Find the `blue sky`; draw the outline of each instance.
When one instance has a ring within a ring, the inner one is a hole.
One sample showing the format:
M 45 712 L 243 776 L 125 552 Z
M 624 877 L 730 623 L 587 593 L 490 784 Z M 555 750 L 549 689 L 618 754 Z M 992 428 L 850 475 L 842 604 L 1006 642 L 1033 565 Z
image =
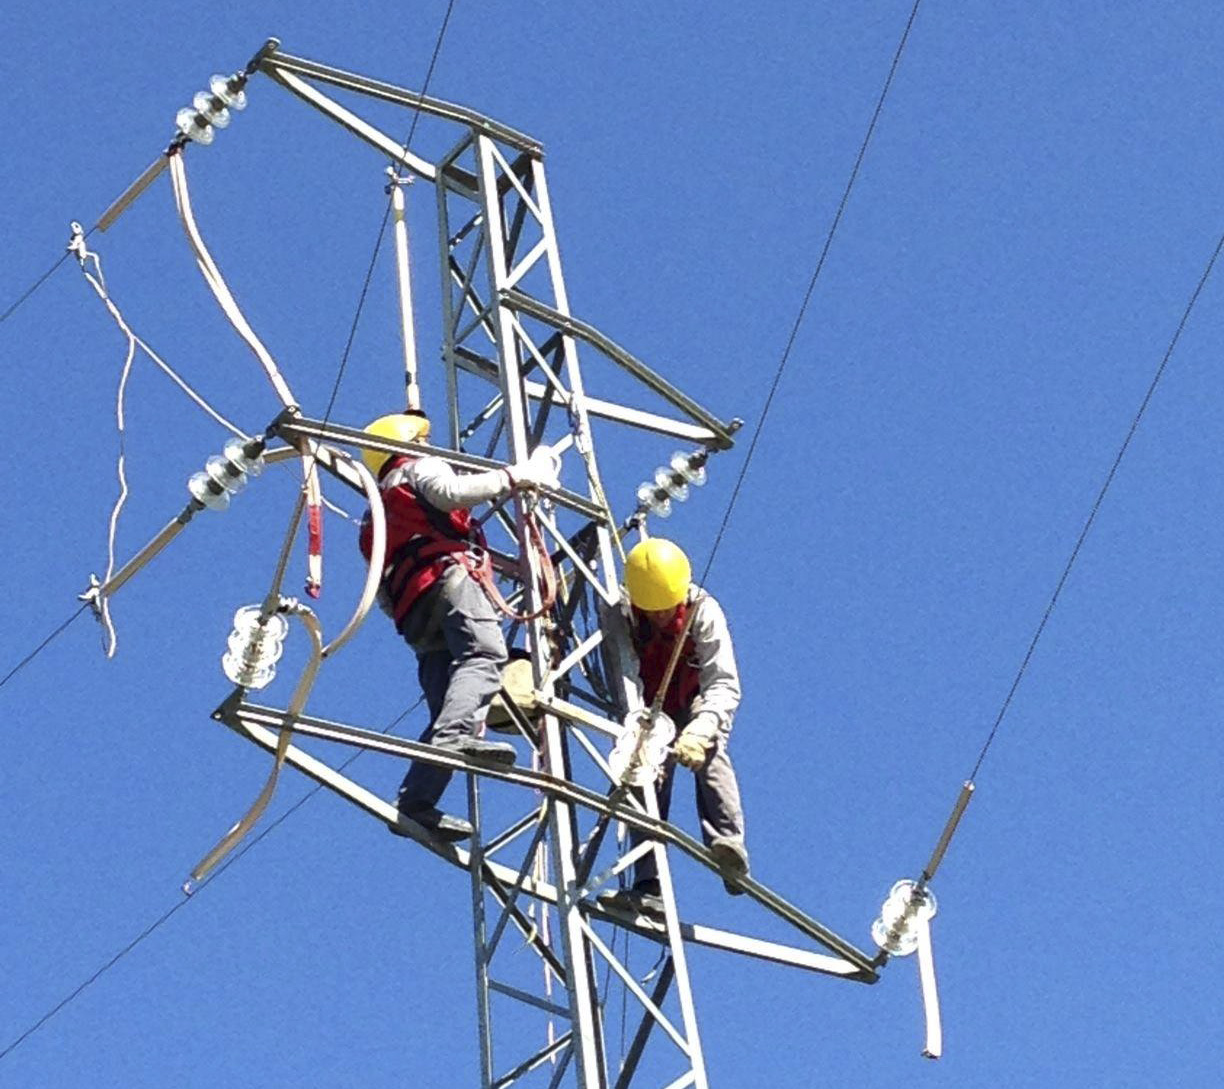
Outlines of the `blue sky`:
M 734 736 L 756 875 L 861 946 L 891 883 L 920 869 L 999 709 L 1097 493 L 1220 236 L 1219 111 L 1224 15 L 1212 4 L 925 2 L 709 579 L 733 626 L 746 693 Z M 915 965 L 896 961 L 871 989 L 696 949 L 691 966 L 712 1085 L 894 1085 L 899 1078 L 959 1087 L 1218 1085 L 1220 1066 L 1219 827 L 1220 411 L 1215 378 L 1224 302 L 1219 270 L 1207 281 L 980 774 L 977 795 L 936 883 L 935 950 L 945 1013 L 946 1057 L 924 1062 Z M 543 140 L 572 307 L 723 417 L 755 423 L 912 4 L 560 4 L 458 0 L 430 88 Z M 477 1082 L 467 882 L 328 796 L 310 801 L 0 1063 L 0 1086 L 427 1085 L 447 1089 Z M 0 690 L 4 718 L 0 1049 L 174 905 L 187 871 L 256 794 L 268 762 L 208 718 L 228 690 L 218 664 L 234 609 L 264 593 L 294 494 L 290 475 L 274 472 L 223 515 L 203 518 L 114 600 L 120 653 L 108 663 L 85 616 Z M 0 53 L 10 92 L 0 184 L 0 307 L 6 308 L 62 253 L 71 219 L 91 223 L 168 142 L 175 111 L 217 71 L 235 70 L 272 34 L 290 51 L 416 88 L 423 78 L 446 4 L 372 2 L 354 10 L 275 2 L 193 14 L 159 1 L 112 10 L 71 2 L 7 12 Z M 244 115 L 188 162 L 197 217 L 232 287 L 308 411 L 323 413 L 382 216 L 382 162 L 260 77 Z M 91 571 L 101 572 L 115 484 L 115 392 L 125 344 L 71 262 L 2 323 L 6 622 L 0 633 L 4 673 L 72 612 Z M 114 298 L 139 333 L 244 429 L 266 425 L 278 402 L 198 280 L 164 178 L 108 234 L 95 236 Z M 127 401 L 130 499 L 118 532 L 121 558 L 139 546 L 184 504 L 183 483 L 226 438 L 145 361 L 138 361 Z M 309 709 L 380 729 L 418 698 L 411 658 L 376 617 L 324 672 Z M 332 415 L 359 424 L 393 406 L 399 387 L 390 256 L 384 249 Z M 666 527 L 703 567 L 746 451 L 744 443 L 711 463 L 711 481 Z M 432 198 L 419 186 L 411 193 L 426 395 L 440 398 Z M 679 901 L 694 919 L 786 938 L 750 907 L 682 868 Z M 360 572 L 349 527 L 329 520 L 323 621 L 333 633 L 347 616 Z M 618 509 L 659 459 L 605 464 Z M 402 769 L 364 756 L 353 774 L 390 797 Z M 272 820 L 309 789 L 287 775 Z M 688 788 L 680 788 L 674 819 L 695 830 Z

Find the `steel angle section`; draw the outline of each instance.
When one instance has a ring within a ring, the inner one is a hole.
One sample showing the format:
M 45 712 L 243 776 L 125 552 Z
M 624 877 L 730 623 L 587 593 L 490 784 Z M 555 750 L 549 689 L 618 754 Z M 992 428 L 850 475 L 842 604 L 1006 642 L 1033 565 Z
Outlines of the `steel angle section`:
M 673 385 L 590 324 L 563 313 L 514 289 L 501 290 L 502 299 L 513 309 L 542 321 L 559 331 L 582 340 L 631 373 L 648 387 L 675 407 L 715 433 L 715 446 L 721 449 L 728 449 L 733 445 L 732 434 L 734 427 L 719 420 Z
M 477 290 L 468 283 L 459 283 L 463 289 L 464 301 L 471 314 L 466 325 L 459 327 L 457 321 L 453 333 L 454 340 L 457 345 L 465 341 L 479 329 L 483 331 L 489 340 L 493 340 L 493 321 L 494 307 L 484 305 Z M 461 309 L 458 317 L 464 316 Z
M 628 1089 L 641 1058 L 655 1023 L 647 1011 L 643 1011 L 639 1026 L 628 1051 L 624 1057 L 620 1074 L 613 1089 Z M 652 1002 L 656 1005 L 661 1005 L 674 980 L 674 963 L 668 958 L 660 971 L 651 995 Z
M 398 164 L 425 180 L 433 183 L 436 179 L 436 169 L 432 164 L 409 151 L 398 141 L 290 72 L 283 70 L 274 62 L 264 62 L 264 71 L 277 83 Z
M 510 893 L 492 870 L 486 861 L 482 866 L 482 877 L 486 885 L 486 890 L 496 899 L 503 910 L 512 920 L 525 940 L 556 979 L 563 986 L 568 987 L 568 978 L 565 968 L 554 951 L 545 940 L 538 922 L 530 918 L 512 900 Z
M 492 320 L 493 309 L 485 306 L 479 293 L 469 282 L 461 281 L 456 273 L 452 277 L 453 285 L 460 288 L 460 299 L 452 300 L 453 316 L 449 329 L 452 355 L 457 355 L 462 351 L 470 351 L 464 343 L 479 330 L 490 344 L 494 342 L 495 332 Z M 484 378 L 488 377 L 488 366 L 492 367 L 494 385 L 499 385 L 496 376 L 498 372 L 496 366 L 490 364 L 483 369 L 465 367 L 471 374 Z M 470 314 L 468 324 L 460 326 L 465 314 Z M 473 356 L 483 359 L 473 352 Z
M 686 939 L 708 947 L 717 948 L 780 964 L 869 984 L 877 983 L 879 976 L 874 970 L 868 971 L 842 958 L 827 955 L 704 925 L 682 923 L 681 927 Z
M 683 938 L 700 945 L 865 982 L 875 982 L 878 976 L 871 962 L 848 962 L 857 975 L 841 967 L 837 962 L 806 951 L 705 926 L 681 922 Z M 295 745 L 289 745 L 284 762 L 389 826 L 397 824 L 395 806 Z M 275 727 L 284 719 L 282 713 L 227 700 L 212 716 L 269 752 L 275 752 L 277 736 Z M 654 941 L 664 941 L 667 936 L 661 927 L 610 911 L 593 901 L 585 901 L 583 911 Z M 409 837 L 443 860 L 465 871 L 470 870 L 470 853 L 437 840 L 425 833 L 414 834 L 408 825 Z M 493 879 L 508 902 L 510 889 L 520 882 L 520 871 L 485 857 L 482 863 L 486 876 Z M 521 892 L 552 905 L 558 903 L 556 886 L 528 877 L 521 881 Z M 526 934 L 531 927 L 531 921 L 514 910 L 515 925 Z M 300 732 L 304 719 L 296 725 Z
M 585 396 L 584 405 L 589 415 L 646 430 L 680 440 L 703 444 L 718 443 L 719 434 L 708 427 L 693 424 L 601 399 Z M 528 383 L 527 394 L 538 400 L 544 396 L 544 388 L 536 383 Z
M 500 387 L 500 373 L 498 365 L 488 358 L 457 342 L 453 348 L 457 364 L 468 373 L 488 381 L 494 385 Z
M 538 848 L 543 841 L 547 830 L 546 814 L 541 814 L 541 810 L 534 810 L 527 816 L 533 820 L 542 815 L 546 818 L 535 821 L 536 828 L 531 840 L 526 848 L 513 885 L 507 889 L 495 877 L 489 878 L 490 884 L 498 886 L 505 897 L 500 897 L 504 913 L 494 930 L 493 935 L 486 944 L 486 954 L 490 959 L 495 952 L 509 917 L 509 913 L 516 908 L 517 900 L 531 867 L 535 865 Z M 484 859 L 489 857 L 488 846 L 481 842 L 479 849 Z M 477 809 L 473 806 L 473 813 Z
M 612 609 L 620 602 L 605 586 L 575 549 L 553 519 L 541 511 L 536 511 L 536 518 L 548 531 L 561 551 L 571 562 L 573 569 L 572 573 L 576 576 Z M 552 670 L 549 678 L 554 679 L 564 674 L 602 640 L 602 633 L 597 631 L 593 643 L 583 645 Z M 580 588 L 576 587 L 570 592 L 580 592 Z M 615 531 L 615 525 L 610 525 L 609 529 Z
M 689 1042 L 684 1035 L 652 1000 L 641 987 L 638 982 L 584 919 L 583 926 L 589 940 L 605 961 L 659 1026 L 686 1057 L 691 1057 L 692 1053 Z
M 546 254 L 550 238 L 544 237 L 539 240 L 526 255 L 521 258 L 508 272 L 507 281 L 508 288 L 519 282 L 526 274 L 536 267 L 542 257 Z
M 505 468 L 505 463 L 493 459 L 419 443 L 410 443 L 373 437 L 363 430 L 302 417 L 298 417 L 276 423 L 276 433 L 289 442 L 304 438 L 311 438 L 383 451 L 389 453 L 439 457 L 455 467 L 479 471 Z M 604 516 L 603 509 L 589 500 L 567 489 L 541 489 L 541 493 L 549 497 L 559 506 L 572 510 L 593 520 L 601 520 Z
M 452 103 L 389 83 L 278 51 L 260 62 L 260 68 L 265 71 L 277 68 L 378 99 L 409 107 L 434 116 L 461 123 L 520 150 L 542 158 L 544 146 L 534 138 L 466 106 Z
M 375 817 L 390 827 L 397 826 L 407 831 L 407 837 L 461 870 L 470 870 L 471 857 L 468 851 L 434 838 L 424 831 L 417 832 L 412 825 L 399 825 L 395 806 L 292 743 L 286 753 L 285 762 Z M 284 719 L 283 713 L 274 711 L 272 715 L 256 715 L 242 705 L 228 701 L 213 713 L 213 717 L 269 752 L 276 751 L 277 731 L 266 722 L 278 723 Z M 551 904 L 558 902 L 556 886 L 527 877 L 521 886 L 524 893 Z M 482 864 L 490 874 L 506 885 L 514 885 L 519 879 L 518 870 L 485 858 Z
M 294 725 L 295 733 L 418 760 L 441 767 L 532 788 L 564 802 L 576 804 L 622 822 L 650 838 L 677 848 L 711 872 L 721 873 L 710 854 L 700 843 L 673 825 L 643 813 L 626 802 L 613 803 L 607 794 L 536 771 L 524 768 L 490 765 L 418 742 L 302 715 Z M 754 879 L 745 877 L 739 884 L 746 894 L 779 918 L 864 971 L 874 974 L 874 959 Z M 241 703 L 219 709 L 214 716 L 249 732 L 249 725 L 278 729 L 286 716 L 282 710 Z M 394 823 L 394 812 L 386 802 L 387 811 L 376 814 L 389 823 Z M 507 869 L 508 880 L 513 883 L 517 875 Z
M 455 145 L 439 162 L 439 167 L 444 173 L 472 148 L 477 134 L 469 130 L 464 133 Z M 466 232 L 462 231 L 450 241 L 455 241 Z M 473 223 L 469 223 L 465 230 L 470 229 Z
M 534 826 L 542 822 L 544 817 L 541 807 L 536 807 L 498 834 L 484 843 L 484 852 L 487 857 L 491 856 L 521 837 Z
M 554 683 L 569 673 L 571 669 L 581 666 L 582 661 L 603 642 L 604 635 L 601 629 L 596 629 L 593 633 L 576 646 L 565 658 L 554 666 L 546 678 L 544 684 L 548 685 Z M 602 591 L 602 587 L 598 583 L 593 581 L 593 575 L 583 568 L 579 568 L 580 572 Z M 615 605 L 614 600 L 610 604 Z
M 525 1004 L 532 1006 L 557 1017 L 568 1019 L 570 1010 L 490 977 L 488 984 L 490 990 Z
M 483 214 L 479 212 L 473 216 L 452 236 L 447 239 L 444 251 L 444 271 L 454 287 L 458 287 L 464 296 L 467 307 L 477 312 L 487 309 L 475 285 L 474 276 L 478 259 L 484 253 L 486 242 Z M 475 236 L 471 244 L 466 264 L 461 264 L 456 255 L 456 250 L 474 230 Z M 450 326 L 452 334 L 458 326 L 459 314 Z
M 572 1039 L 572 1031 L 566 1031 L 529 1058 L 492 1082 L 493 1089 L 503 1089 L 534 1069 L 550 1059 L 563 1049 L 568 1047 Z
M 528 192 L 528 186 L 532 183 L 533 177 L 531 171 L 532 156 L 519 155 L 512 165 L 494 144 L 490 149 L 495 169 L 498 173 L 498 195 L 506 195 L 512 188 L 517 191 L 525 207 L 524 215 L 528 210 L 543 227 L 546 217 L 537 201 L 539 197 Z
M 513 327 L 519 339 L 532 358 L 523 370 L 523 374 L 529 373 L 533 366 L 539 368 L 567 408 L 571 406 L 574 393 L 565 386 L 545 357 L 547 353 L 554 352 L 565 345 L 564 337 L 555 330 L 543 344 L 537 346 L 533 337 L 523 325 L 517 314 L 512 312 L 511 317 Z M 549 240 L 546 238 L 541 240 L 541 246 Z
M 700 444 L 716 444 L 719 440 L 719 433 L 709 427 L 680 420 L 584 394 L 582 403 L 588 415 L 660 434 L 682 441 L 689 441 Z M 455 345 L 455 364 L 472 375 L 498 384 L 498 367 L 486 357 L 462 345 Z M 543 383 L 528 381 L 523 384 L 526 395 L 534 401 L 545 400 L 549 395 L 550 386 Z

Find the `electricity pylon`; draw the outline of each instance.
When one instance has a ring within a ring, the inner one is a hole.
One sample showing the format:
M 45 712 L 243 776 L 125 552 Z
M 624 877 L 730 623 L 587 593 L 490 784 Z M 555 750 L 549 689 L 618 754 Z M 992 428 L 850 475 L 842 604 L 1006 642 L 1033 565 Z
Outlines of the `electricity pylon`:
M 822 949 L 793 947 L 681 920 L 670 861 L 682 853 L 718 877 L 715 862 L 697 841 L 658 818 L 653 793 L 622 790 L 607 758 L 627 714 L 637 709 L 636 668 L 619 615 L 623 538 L 684 487 L 682 466 L 703 466 L 707 455 L 730 447 L 736 425 L 719 419 L 599 331 L 570 313 L 541 147 L 537 141 L 470 109 L 288 54 L 270 41 L 245 73 L 260 71 L 389 159 L 409 407 L 419 403 L 403 182 L 408 178 L 433 185 L 436 196 L 448 446 L 373 441 L 357 427 L 309 418 L 293 405 L 268 431 L 355 486 L 361 484 L 351 465 L 327 452 L 334 445 L 443 456 L 460 471 L 515 463 L 543 444 L 562 458 L 561 487 L 495 504 L 485 523 L 492 555 L 517 618 L 508 626 L 511 645 L 530 660 L 534 692 L 517 704 L 503 692 L 503 707 L 531 760 L 500 768 L 375 731 L 250 702 L 240 687 L 214 716 L 281 759 L 391 826 L 398 823 L 393 805 L 287 740 L 285 730 L 466 772 L 468 806 L 475 833 L 469 849 L 442 843 L 423 830 L 409 832 L 424 848 L 470 873 L 481 1089 L 523 1084 L 608 1089 L 648 1084 L 705 1089 L 709 1083 L 685 952 L 690 942 L 858 982 L 875 982 L 879 962 L 750 878 L 744 892 Z M 596 455 L 595 428 L 617 457 L 640 458 L 651 442 L 690 448 L 646 484 L 619 520 L 604 489 Z M 377 99 L 449 124 L 455 141 L 436 162 L 420 157 L 335 95 Z M 665 913 L 661 921 L 620 913 L 595 899 L 647 851 L 656 854 Z M 609 1052 L 604 976 L 616 980 L 636 1010 L 636 1028 L 617 1063 Z M 630 949 L 654 948 L 657 963 L 644 980 L 630 966 Z M 206 127 L 207 115 L 185 122 L 185 134 Z M 595 396 L 597 381 L 608 381 L 615 394 Z M 547 567 L 555 572 L 556 592 L 545 592 Z M 624 829 L 642 834 L 634 847 Z M 512 956 L 525 946 L 535 957 Z

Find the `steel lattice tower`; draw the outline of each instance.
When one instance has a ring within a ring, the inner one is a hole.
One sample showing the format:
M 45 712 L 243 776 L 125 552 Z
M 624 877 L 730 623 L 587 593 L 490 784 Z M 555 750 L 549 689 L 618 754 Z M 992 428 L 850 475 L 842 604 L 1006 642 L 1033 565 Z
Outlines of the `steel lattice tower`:
M 448 444 L 444 447 L 371 440 L 357 427 L 310 418 L 292 407 L 267 432 L 352 485 L 360 484 L 350 464 L 328 453 L 330 445 L 436 454 L 461 471 L 516 463 L 543 443 L 562 456 L 562 485 L 534 502 L 515 496 L 492 509 L 484 525 L 509 599 L 520 612 L 539 616 L 510 624 L 509 642 L 532 662 L 535 707 L 530 716 L 504 700 L 521 745 L 519 767 L 494 767 L 402 738 L 251 702 L 241 687 L 214 713 L 216 718 L 271 752 L 290 764 L 391 827 L 398 823 L 394 805 L 285 739 L 286 731 L 466 772 L 469 813 L 476 832 L 468 850 L 413 832 L 420 845 L 470 874 L 481 1087 L 491 1089 L 517 1084 L 609 1089 L 645 1084 L 704 1089 L 709 1084 L 685 953 L 689 942 L 859 982 L 875 982 L 880 963 L 750 878 L 744 892 L 821 949 L 797 948 L 681 920 L 669 859 L 680 852 L 717 875 L 713 860 L 696 840 L 658 818 L 654 802 L 618 789 L 606 757 L 636 699 L 636 666 L 618 619 L 620 565 L 634 510 L 617 517 L 600 480 L 593 425 L 612 438 L 635 435 L 634 458 L 652 442 L 663 456 L 677 445 L 712 452 L 730 448 L 735 424 L 723 422 L 589 324 L 570 314 L 540 143 L 470 109 L 281 52 L 270 42 L 250 65 L 323 113 L 436 193 Z M 457 137 L 436 163 L 415 155 L 334 95 L 377 99 L 448 123 Z M 666 918 L 658 923 L 605 908 L 595 900 L 647 850 L 656 853 Z M 636 1027 L 619 1064 L 608 1054 L 603 977 L 617 982 L 634 1006 Z M 542 610 L 537 532 L 542 533 L 559 585 L 554 606 Z M 412 342 L 412 302 L 405 250 L 399 262 L 406 345 Z M 649 948 L 656 966 L 643 981 L 630 966 L 629 949 Z M 608 380 L 616 395 L 595 397 L 584 380 L 580 347 L 591 379 Z M 112 221 L 160 169 L 155 165 L 108 214 Z M 645 840 L 632 849 L 616 828 L 645 833 Z M 131 575 L 131 563 L 100 591 L 111 593 Z M 398 229 L 402 229 L 402 193 L 392 181 Z M 512 947 L 532 949 L 535 959 L 512 956 Z M 417 395 L 410 366 L 408 403 Z M 132 562 L 147 562 L 152 544 Z

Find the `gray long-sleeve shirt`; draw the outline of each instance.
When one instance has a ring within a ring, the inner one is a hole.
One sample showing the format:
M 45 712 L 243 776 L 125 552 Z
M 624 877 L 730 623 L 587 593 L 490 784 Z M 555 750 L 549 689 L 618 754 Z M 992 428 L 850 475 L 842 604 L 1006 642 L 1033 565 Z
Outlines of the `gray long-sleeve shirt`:
M 471 474 L 458 474 L 442 457 L 426 456 L 393 469 L 383 480 L 382 488 L 406 484 L 431 505 L 447 512 L 502 498 L 511 490 L 508 474 L 502 468 Z
M 696 602 L 696 611 L 690 632 L 700 681 L 700 713 L 713 713 L 718 720 L 719 729 L 724 735 L 730 730 L 733 718 L 741 700 L 741 689 L 733 646 L 728 624 L 721 606 L 713 596 L 692 584 L 687 595 L 690 603 Z
M 694 584 L 690 584 L 686 601 L 696 609 L 689 635 L 693 645 L 693 654 L 699 677 L 699 697 L 692 710 L 703 714 L 708 713 L 716 720 L 718 732 L 728 734 L 741 699 L 741 688 L 731 635 L 724 612 L 715 598 Z M 632 628 L 634 621 L 626 593 L 622 591 L 622 606 L 618 614 L 628 633 Z M 639 676 L 635 675 L 629 678 L 637 690 L 639 701 L 644 702 L 643 687 Z M 631 645 L 627 637 L 624 644 Z

